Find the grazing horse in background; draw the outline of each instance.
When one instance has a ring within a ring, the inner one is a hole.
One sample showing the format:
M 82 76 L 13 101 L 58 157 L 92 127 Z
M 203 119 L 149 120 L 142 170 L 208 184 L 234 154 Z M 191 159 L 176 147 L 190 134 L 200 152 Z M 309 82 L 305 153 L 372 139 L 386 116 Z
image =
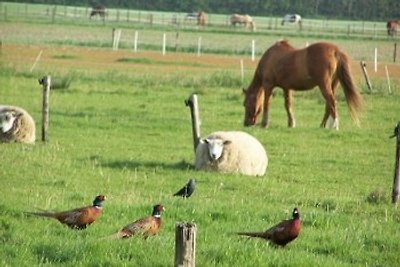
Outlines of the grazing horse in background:
M 244 126 L 254 125 L 258 116 L 261 112 L 262 108 L 262 104 L 264 104 L 263 111 L 262 126 L 267 127 L 269 122 L 268 119 L 269 108 L 274 87 L 278 86 L 283 89 L 285 101 L 285 106 L 288 117 L 288 127 L 295 127 L 295 122 L 291 106 L 292 102 L 292 90 L 297 90 L 301 91 L 311 89 L 318 86 L 325 100 L 325 112 L 320 127 L 339 129 L 339 122 L 336 107 L 336 88 L 339 82 L 343 88 L 345 97 L 348 105 L 350 115 L 356 125 L 359 124 L 357 116 L 357 112 L 361 110 L 363 102 L 362 98 L 353 82 L 350 70 L 349 60 L 346 54 L 333 44 L 322 42 L 313 44 L 303 49 L 295 49 L 285 40 L 277 42 L 265 52 L 259 62 L 252 81 L 247 90 L 243 89 L 245 94 L 244 106 L 245 110 Z
M 230 22 L 232 26 L 237 26 L 235 25 L 240 24 L 245 25 L 246 28 L 250 28 L 253 31 L 257 30 L 256 29 L 255 23 L 252 18 L 248 15 L 232 14 L 230 18 Z
M 200 26 L 205 26 L 205 19 L 206 13 L 202 11 L 201 10 L 198 14 L 197 21 L 197 25 Z
M 106 11 L 105 6 L 101 5 L 97 5 L 93 7 L 92 8 L 92 9 L 90 13 L 90 20 L 93 17 L 98 15 L 99 17 L 104 19 L 106 15 Z
M 300 15 L 296 14 L 286 14 L 283 18 L 281 22 L 282 27 L 285 23 L 292 23 L 297 24 L 299 25 L 299 29 L 302 30 L 302 19 Z
M 195 12 L 187 13 L 184 19 L 184 21 L 197 20 L 197 25 L 200 26 L 205 26 L 205 17 L 206 13 L 202 11 L 198 12 Z
M 392 37 L 397 35 L 397 28 L 398 28 L 400 24 L 400 20 L 391 20 L 389 21 L 388 21 L 386 25 L 387 29 L 387 32 L 388 36 L 392 36 Z

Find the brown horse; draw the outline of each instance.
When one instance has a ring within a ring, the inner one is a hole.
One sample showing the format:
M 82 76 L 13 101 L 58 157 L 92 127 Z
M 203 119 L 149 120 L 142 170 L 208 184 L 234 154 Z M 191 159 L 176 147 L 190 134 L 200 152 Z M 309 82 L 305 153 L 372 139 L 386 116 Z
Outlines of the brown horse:
M 90 13 L 90 19 L 95 16 L 97 15 L 101 18 L 104 19 L 106 15 L 106 10 L 104 6 L 102 5 L 98 5 L 93 7 Z
M 386 26 L 387 28 L 387 33 L 388 35 L 393 37 L 394 36 L 397 34 L 397 28 L 398 28 L 400 24 L 400 20 L 391 20 L 389 21 L 388 21 Z
M 205 26 L 206 19 L 205 16 L 206 18 L 206 13 L 202 11 L 201 10 L 198 14 L 197 19 L 197 25 L 200 26 Z
M 244 103 L 245 109 L 245 113 L 244 126 L 254 125 L 264 103 L 263 111 L 262 126 L 267 128 L 268 124 L 268 114 L 273 88 L 277 86 L 282 88 L 284 95 L 289 127 L 295 127 L 295 122 L 291 106 L 292 100 L 292 90 L 304 90 L 311 89 L 318 86 L 326 102 L 324 115 L 320 126 L 338 129 L 339 125 L 338 117 L 336 107 L 336 88 L 339 82 L 342 85 L 351 116 L 356 125 L 358 124 L 357 112 L 361 109 L 363 101 L 361 96 L 355 86 L 351 76 L 348 56 L 336 46 L 329 43 L 315 43 L 303 49 L 295 49 L 286 40 L 277 42 L 265 52 L 259 62 L 252 81 L 247 90 L 244 89 L 245 97 Z
M 252 18 L 252 17 L 248 15 L 232 14 L 230 18 L 230 22 L 232 26 L 237 26 L 235 25 L 240 24 L 245 25 L 246 28 L 250 28 L 252 30 L 250 31 L 255 31 L 256 29 L 255 23 Z

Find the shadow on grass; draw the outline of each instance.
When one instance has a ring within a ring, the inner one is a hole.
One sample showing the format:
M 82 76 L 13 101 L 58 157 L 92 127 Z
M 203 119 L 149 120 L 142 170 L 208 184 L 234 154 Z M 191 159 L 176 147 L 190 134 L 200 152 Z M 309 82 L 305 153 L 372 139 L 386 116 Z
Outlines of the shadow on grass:
M 150 169 L 154 169 L 158 170 L 162 169 L 179 170 L 187 170 L 194 169 L 193 165 L 183 160 L 179 162 L 175 163 L 168 163 L 152 161 L 136 161 L 122 160 L 118 160 L 116 161 L 108 161 L 102 162 L 99 164 L 103 167 L 105 167 L 115 169 Z

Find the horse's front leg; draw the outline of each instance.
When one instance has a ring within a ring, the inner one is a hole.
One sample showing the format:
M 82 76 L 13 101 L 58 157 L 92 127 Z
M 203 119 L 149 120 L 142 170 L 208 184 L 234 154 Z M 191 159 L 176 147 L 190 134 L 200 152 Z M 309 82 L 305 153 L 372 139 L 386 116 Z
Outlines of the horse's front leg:
M 288 127 L 290 128 L 294 128 L 295 126 L 295 121 L 292 109 L 291 107 L 292 103 L 292 91 L 289 89 L 283 89 L 284 93 L 284 100 L 285 108 L 287 113 L 288 119 Z
M 267 128 L 269 123 L 269 108 L 271 101 L 273 87 L 266 87 L 264 95 L 264 96 L 263 115 L 261 125 L 263 128 Z

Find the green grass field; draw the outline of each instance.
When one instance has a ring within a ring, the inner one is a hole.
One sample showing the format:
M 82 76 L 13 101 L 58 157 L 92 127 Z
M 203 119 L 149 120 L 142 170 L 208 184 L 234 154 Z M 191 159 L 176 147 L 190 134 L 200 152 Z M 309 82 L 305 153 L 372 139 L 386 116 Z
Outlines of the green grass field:
M 318 90 L 294 94 L 294 106 L 297 128 L 288 130 L 282 96 L 279 90 L 272 102 L 269 129 L 243 127 L 243 101 L 238 67 L 200 63 L 179 63 L 180 53 L 176 53 L 177 62 L 143 56 L 126 56 L 125 51 L 114 52 L 109 48 L 91 47 L 104 53 L 104 58 L 113 56 L 117 59 L 106 67 L 99 64 L 83 69 L 84 57 L 82 50 L 90 45 L 69 43 L 68 38 L 59 44 L 44 33 L 55 29 L 59 36 L 70 36 L 71 28 L 84 32 L 87 25 L 56 24 L 54 28 L 38 23 L 0 21 L 0 30 L 4 44 L 0 58 L 0 102 L 24 107 L 36 119 L 37 141 L 36 145 L 0 144 L 0 266 L 172 266 L 174 262 L 175 222 L 185 221 L 197 223 L 196 266 L 397 266 L 400 260 L 398 239 L 400 223 L 400 211 L 391 201 L 395 154 L 395 139 L 388 139 L 399 119 L 400 81 L 396 75 L 391 78 L 392 94 L 388 93 L 385 76 L 371 75 L 375 90 L 369 94 L 361 75 L 357 74 L 354 79 L 361 89 L 366 104 L 359 129 L 351 123 L 341 89 L 338 96 L 340 131 L 318 128 L 325 105 Z M 240 175 L 199 172 L 193 169 L 193 149 L 189 110 L 183 101 L 195 91 L 199 96 L 202 136 L 216 130 L 239 130 L 248 132 L 258 138 L 265 147 L 269 158 L 267 174 L 263 177 L 249 177 Z M 26 216 L 23 212 L 41 209 L 64 210 L 89 204 L 100 193 L 107 195 L 102 217 L 85 231 L 73 231 L 53 220 Z M 303 225 L 299 238 L 283 249 L 273 247 L 264 241 L 235 236 L 236 231 L 263 230 L 283 219 L 289 218 L 295 205 L 299 208 Z M 134 220 L 149 214 L 153 205 L 162 202 L 166 208 L 161 234 L 145 241 L 140 238 L 106 241 L 102 239 Z M 68 89 L 52 90 L 50 99 L 49 143 L 40 142 L 42 91 L 36 80 L 45 74 L 71 78 Z M 377 44 L 390 47 L 392 42 L 365 40 L 357 47 L 357 40 L 338 39 L 332 40 L 352 50 L 348 53 L 356 60 L 371 59 L 357 50 L 370 51 Z M 188 200 L 171 197 L 191 176 L 197 179 L 197 190 Z M 33 72 L 29 71 L 35 58 L 27 55 L 28 51 L 44 47 L 46 55 Z M 249 35 L 239 32 L 223 35 L 222 45 Z M 254 68 L 247 68 L 245 74 L 245 85 L 250 82 Z M 392 72 L 398 71 L 388 56 L 381 64 L 390 64 Z M 90 26 L 95 33 L 105 31 L 103 25 Z M 228 57 L 241 57 L 229 54 L 215 56 L 217 62 Z M 305 43 L 303 36 L 293 36 L 293 43 Z M 14 27 L 20 29 L 20 37 L 7 30 Z M 19 54 L 10 48 L 15 44 L 22 46 Z M 27 29 L 37 31 L 26 39 Z M 143 29 L 151 34 L 162 30 Z M 218 32 L 207 32 L 214 39 Z

